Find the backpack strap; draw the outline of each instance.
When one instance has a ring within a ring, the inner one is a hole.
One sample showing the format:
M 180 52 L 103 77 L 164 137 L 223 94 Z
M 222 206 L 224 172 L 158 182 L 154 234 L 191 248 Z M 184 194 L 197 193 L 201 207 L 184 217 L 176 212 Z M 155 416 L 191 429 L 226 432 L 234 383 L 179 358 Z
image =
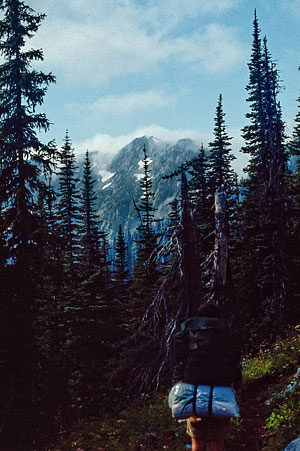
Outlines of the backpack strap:
M 195 383 L 194 387 L 193 400 L 193 412 L 194 416 L 198 416 L 196 414 L 196 403 L 197 387 L 198 387 Z

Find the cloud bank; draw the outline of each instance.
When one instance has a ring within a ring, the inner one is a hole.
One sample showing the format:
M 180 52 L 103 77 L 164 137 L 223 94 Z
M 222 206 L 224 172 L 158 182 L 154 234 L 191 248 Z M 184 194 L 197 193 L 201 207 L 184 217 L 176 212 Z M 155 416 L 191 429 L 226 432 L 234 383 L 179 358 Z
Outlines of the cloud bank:
M 101 97 L 90 103 L 78 103 L 74 102 L 67 105 L 66 108 L 71 114 L 80 118 L 81 120 L 89 123 L 98 121 L 107 116 L 114 118 L 114 119 L 141 111 L 144 111 L 149 109 L 170 107 L 176 100 L 174 95 L 169 95 L 160 90 L 153 89 L 142 92 L 130 92 L 119 95 L 110 95 Z
M 174 61 L 180 64 L 187 64 L 212 72 L 231 70 L 244 58 L 244 48 L 235 29 L 212 21 L 206 26 L 201 25 L 201 15 L 210 13 L 217 19 L 219 14 L 237 5 L 239 0 L 187 0 L 183 3 L 178 0 L 149 1 L 141 4 L 133 0 L 117 0 L 111 3 L 104 0 L 49 0 L 42 6 L 49 14 L 39 32 L 32 40 L 32 44 L 44 48 L 46 66 L 69 82 L 76 83 L 83 81 L 93 84 L 105 82 L 114 77 L 154 70 L 157 65 Z M 187 19 L 199 15 L 199 22 L 194 32 L 180 31 L 179 26 Z M 32 6 L 37 10 L 41 9 L 40 0 L 32 0 Z
M 202 142 L 206 149 L 208 142 L 212 140 L 212 135 L 202 131 L 198 131 L 190 129 L 180 129 L 172 130 L 153 124 L 148 126 L 139 128 L 127 134 L 114 137 L 108 134 L 103 134 L 99 133 L 91 138 L 81 141 L 75 142 L 74 147 L 78 156 L 85 153 L 87 149 L 91 152 L 97 152 L 98 164 L 105 171 L 113 158 L 121 149 L 136 138 L 146 136 L 152 136 L 167 143 L 175 143 L 180 139 L 192 139 L 200 146 Z M 243 154 L 239 151 L 243 143 L 243 141 L 240 135 L 240 130 L 236 129 L 229 129 L 228 133 L 234 137 L 232 144 L 233 152 L 237 158 L 232 165 L 240 177 L 243 172 L 243 168 L 247 165 L 248 161 L 247 155 Z

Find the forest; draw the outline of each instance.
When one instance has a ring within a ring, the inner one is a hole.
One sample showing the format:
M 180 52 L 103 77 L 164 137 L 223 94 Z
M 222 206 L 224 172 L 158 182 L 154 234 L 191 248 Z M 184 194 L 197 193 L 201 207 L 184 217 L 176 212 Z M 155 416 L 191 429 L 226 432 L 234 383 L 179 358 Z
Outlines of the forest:
M 68 130 L 61 148 L 53 141 L 42 143 L 42 132 L 49 131 L 50 123 L 41 108 L 49 85 L 56 82 L 55 75 L 33 69 L 34 61 L 43 61 L 43 51 L 26 48 L 26 41 L 37 33 L 44 18 L 20 0 L 2 0 L 0 6 L 3 16 L 0 22 L 0 49 L 3 59 L 0 69 L 0 297 L 1 322 L 0 395 L 0 444 L 3 451 L 42 449 L 80 419 L 100 418 L 108 412 L 124 411 L 142 396 L 148 398 L 162 388 L 169 389 L 172 382 L 172 339 L 181 322 L 195 313 L 200 304 L 208 300 L 218 303 L 224 315 L 235 323 L 240 332 L 244 354 L 257 352 L 261 346 L 285 336 L 290 327 L 300 323 L 299 251 L 300 247 L 300 109 L 296 115 L 292 135 L 287 137 L 278 97 L 281 87 L 278 69 L 269 51 L 266 38 L 262 38 L 256 12 L 254 17 L 251 56 L 248 63 L 249 79 L 246 89 L 248 108 L 242 133 L 244 144 L 241 151 L 250 157 L 241 181 L 231 166 L 234 158 L 226 125 L 222 94 L 218 100 L 214 121 L 214 139 L 199 149 L 199 153 L 165 178 L 176 177 L 181 181 L 180 193 L 174 193 L 168 216 L 168 227 L 163 232 L 153 204 L 151 169 L 146 146 L 143 151 L 143 176 L 140 182 L 141 196 L 134 205 L 139 218 L 133 271 L 129 270 L 127 258 L 128 245 L 121 223 L 113 249 L 96 211 L 96 197 L 89 153 L 85 155 L 83 175 L 79 185 L 75 153 Z M 59 182 L 54 189 L 53 181 L 54 174 Z

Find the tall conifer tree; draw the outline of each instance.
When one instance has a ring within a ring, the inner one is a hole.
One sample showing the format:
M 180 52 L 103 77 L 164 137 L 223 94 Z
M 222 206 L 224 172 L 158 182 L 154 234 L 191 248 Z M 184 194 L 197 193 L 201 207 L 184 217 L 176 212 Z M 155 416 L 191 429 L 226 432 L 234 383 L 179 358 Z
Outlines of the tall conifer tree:
M 223 109 L 222 95 L 220 93 L 216 110 L 214 133 L 215 139 L 208 144 L 210 148 L 209 162 L 210 168 L 209 172 L 210 178 L 210 186 L 213 195 L 218 189 L 222 189 L 226 193 L 230 195 L 232 192 L 235 185 L 236 177 L 235 173 L 231 166 L 231 163 L 235 158 L 231 152 L 230 145 L 231 137 L 229 137 L 226 131 L 225 116 Z
M 115 286 L 117 292 L 117 296 L 121 296 L 122 299 L 128 294 L 128 290 L 130 279 L 127 261 L 127 247 L 124 236 L 123 230 L 121 224 L 117 236 L 115 250 L 115 254 L 113 262 L 114 269 L 113 272 L 113 278 Z
M 157 245 L 159 235 L 155 230 L 155 225 L 159 220 L 154 216 L 155 208 L 153 204 L 154 193 L 152 191 L 152 187 L 151 172 L 149 168 L 149 160 L 145 145 L 143 151 L 143 165 L 144 175 L 140 183 L 142 191 L 142 195 L 139 203 L 136 208 L 140 218 L 140 223 L 137 229 L 139 237 L 136 241 L 138 244 L 137 259 L 135 267 L 135 282 L 143 288 L 145 281 L 147 285 L 152 285 L 158 277 L 158 273 L 156 265 L 150 257 Z
M 243 184 L 243 199 L 240 225 L 243 238 L 241 245 L 243 261 L 239 260 L 240 268 L 245 267 L 242 271 L 244 282 L 242 289 L 249 300 L 248 304 L 258 314 L 259 308 L 262 315 L 267 311 L 272 312 L 282 324 L 286 294 L 286 259 L 284 250 L 286 238 L 286 217 L 285 212 L 287 159 L 283 144 L 283 126 L 280 107 L 277 101 L 279 86 L 278 74 L 268 52 L 266 39 L 261 41 L 257 18 L 255 12 L 252 54 L 249 65 L 250 75 L 247 89 L 249 93 L 250 112 L 245 116 L 250 119 L 250 124 L 243 128 L 243 134 L 246 144 L 242 150 L 250 154 L 250 161 L 247 169 L 248 177 Z
M 11 431 L 9 449 L 31 449 L 31 428 L 33 424 L 32 391 L 32 377 L 34 373 L 33 326 L 32 308 L 35 297 L 35 282 L 37 278 L 37 268 L 42 266 L 39 250 L 39 232 L 44 226 L 40 217 L 37 202 L 37 195 L 45 186 L 40 177 L 42 173 L 49 173 L 51 157 L 55 149 L 52 143 L 42 145 L 37 131 L 48 131 L 50 123 L 44 113 L 36 113 L 36 108 L 41 105 L 49 84 L 55 81 L 55 76 L 32 69 L 31 65 L 34 60 L 43 60 L 42 50 L 25 50 L 26 41 L 35 34 L 45 16 L 41 14 L 37 14 L 21 0 L 2 0 L 0 4 L 0 8 L 4 15 L 0 23 L 0 51 L 4 59 L 0 67 L 0 159 L 1 173 L 0 178 L 1 200 L 6 206 L 3 216 L 5 229 L 10 231 L 8 238 L 8 245 L 10 256 L 11 279 L 14 285 L 9 288 L 14 300 L 10 318 L 14 325 L 10 332 L 12 339 L 11 347 L 7 350 L 9 362 L 14 363 L 13 373 L 5 376 L 12 382 L 9 390 L 10 404 L 13 408 L 9 410 L 4 427 Z M 0 409 L 3 413 L 8 408 Z
M 300 244 L 300 175 L 300 95 L 297 100 L 298 104 L 298 111 L 295 118 L 295 122 L 292 136 L 288 144 L 288 150 L 293 160 L 294 165 L 294 170 L 290 178 L 289 191 L 291 201 L 290 204 L 290 234 L 289 247 L 288 245 L 290 259 L 289 264 L 289 275 L 291 279 L 292 290 L 292 294 L 291 298 L 293 299 L 292 305 L 290 305 L 290 317 L 292 321 L 299 322 L 300 316 L 300 312 L 299 303 L 300 299 L 299 290 L 299 282 L 300 260 L 299 252 Z
M 250 60 L 248 64 L 249 70 L 249 82 L 246 87 L 249 94 L 247 100 L 250 104 L 250 111 L 246 114 L 246 118 L 250 120 L 250 124 L 244 127 L 242 131 L 246 146 L 242 148 L 243 152 L 250 154 L 251 158 L 247 171 L 254 176 L 265 169 L 262 161 L 260 161 L 259 155 L 265 148 L 265 135 L 264 131 L 265 125 L 265 114 L 263 106 L 263 66 L 262 45 L 260 35 L 260 29 L 258 23 L 257 15 L 255 9 L 253 25 L 253 37 L 252 52 Z
M 173 201 L 170 202 L 170 211 L 168 215 L 169 225 L 168 224 L 167 235 L 170 237 L 175 230 L 180 222 L 180 203 L 176 196 L 173 200 Z
M 91 269 L 100 265 L 100 243 L 99 222 L 99 218 L 96 214 L 95 204 L 96 200 L 96 194 L 94 188 L 95 181 L 92 177 L 91 165 L 88 152 L 86 150 L 83 173 L 83 182 L 81 206 L 81 210 L 83 218 L 82 237 L 82 245 L 83 263 L 85 267 Z
M 79 205 L 80 195 L 78 187 L 79 180 L 76 175 L 76 162 L 75 153 L 67 130 L 65 137 L 64 142 L 60 152 L 60 166 L 58 175 L 59 177 L 59 183 L 57 209 L 57 218 L 59 226 L 59 232 L 64 241 L 63 250 L 63 258 L 67 270 L 74 270 L 74 261 L 77 259 L 79 251 L 79 235 L 80 231 L 79 227 L 80 215 L 80 209 Z

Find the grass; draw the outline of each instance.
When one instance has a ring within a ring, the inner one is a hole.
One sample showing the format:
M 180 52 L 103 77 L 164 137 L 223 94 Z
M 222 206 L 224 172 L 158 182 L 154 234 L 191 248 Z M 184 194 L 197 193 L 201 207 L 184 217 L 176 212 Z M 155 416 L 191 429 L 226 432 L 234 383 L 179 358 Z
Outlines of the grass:
M 157 450 L 168 449 L 175 451 L 183 451 L 185 443 L 190 442 L 185 433 L 185 425 L 172 419 L 168 406 L 166 393 L 159 393 L 152 401 L 142 396 L 140 406 L 121 413 L 116 416 L 109 415 L 102 419 L 95 418 L 79 422 L 73 429 L 69 436 L 53 447 L 49 447 L 48 451 L 69 451 L 73 450 L 96 451 L 128 451 L 135 450 L 136 443 L 140 440 L 156 443 Z M 270 399 L 267 405 L 263 400 L 262 404 L 263 412 L 258 412 L 266 418 L 265 427 L 265 443 L 262 451 L 282 451 L 286 445 L 300 434 L 300 380 L 294 393 L 284 394 L 284 389 L 291 381 L 300 363 L 300 326 L 285 339 L 279 340 L 272 348 L 263 350 L 253 357 L 243 360 L 244 391 L 251 390 L 255 387 L 259 396 L 262 400 Z M 233 421 L 232 431 L 227 440 L 227 449 L 238 449 L 241 424 L 239 421 Z
M 244 384 L 246 387 L 254 383 L 256 384 L 264 379 L 268 377 L 275 377 L 277 376 L 284 377 L 297 369 L 299 365 L 300 353 L 299 349 L 300 341 L 300 337 L 297 331 L 300 331 L 300 326 L 296 326 L 296 333 L 292 332 L 291 333 L 290 337 L 282 340 L 278 340 L 274 346 L 269 349 L 264 349 L 256 356 L 252 358 L 248 358 L 243 361 L 243 370 Z
M 278 340 L 274 346 L 269 349 L 262 350 L 257 356 L 245 360 L 243 369 L 244 379 L 244 390 L 249 390 L 253 386 L 261 384 L 262 389 L 259 395 L 262 400 L 266 400 L 262 414 L 266 416 L 265 427 L 266 436 L 263 451 L 282 451 L 289 442 L 297 437 L 300 433 L 300 380 L 295 380 L 294 375 L 300 364 L 300 326 L 296 326 L 295 331 L 291 332 L 288 338 L 282 340 Z M 292 382 L 297 382 L 297 386 L 292 394 L 285 391 L 286 387 Z M 264 381 L 268 381 L 267 388 L 263 388 Z
M 62 451 L 82 449 L 85 451 L 95 451 L 103 449 L 108 451 L 135 450 L 136 444 L 139 440 L 151 442 L 157 444 L 159 450 L 166 446 L 175 451 L 182 451 L 186 442 L 188 441 L 185 432 L 185 425 L 172 419 L 167 402 L 167 396 L 164 394 L 158 394 L 153 401 L 148 400 L 144 401 L 142 407 L 133 409 L 120 413 L 117 417 L 109 416 L 101 420 L 96 418 L 86 421 L 79 422 L 67 439 L 63 441 L 53 449 Z

